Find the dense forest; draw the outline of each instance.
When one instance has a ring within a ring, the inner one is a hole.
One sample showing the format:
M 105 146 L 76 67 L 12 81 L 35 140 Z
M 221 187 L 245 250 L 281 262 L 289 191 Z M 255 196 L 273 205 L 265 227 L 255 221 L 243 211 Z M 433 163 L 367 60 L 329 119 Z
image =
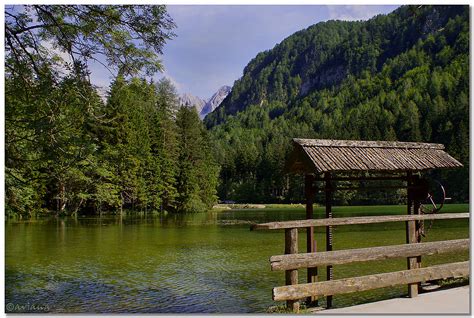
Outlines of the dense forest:
M 118 212 L 124 210 L 189 212 L 206 210 L 219 199 L 243 202 L 296 202 L 303 199 L 302 177 L 285 174 L 284 163 L 291 149 L 291 137 L 312 138 L 418 141 L 443 143 L 449 153 L 464 164 L 464 168 L 454 171 L 433 172 L 431 176 L 442 181 L 455 202 L 468 201 L 469 176 L 469 6 L 403 6 L 390 14 L 377 16 L 367 21 L 330 21 L 319 23 L 292 35 L 270 50 L 260 53 L 248 64 L 223 103 L 202 122 L 194 108 L 179 106 L 176 90 L 168 80 L 151 81 L 149 76 L 163 70 L 159 57 L 166 42 L 173 39 L 175 25 L 164 6 L 29 5 L 5 7 L 5 205 L 7 214 L 31 215 L 42 211 L 60 214 Z M 90 62 L 102 63 L 115 78 L 106 95 L 101 97 L 89 80 Z M 368 196 L 348 193 L 336 198 L 337 203 L 397 203 L 403 196 L 375 192 Z
M 469 6 L 403 6 L 390 14 L 377 16 L 367 21 L 331 21 L 319 23 L 292 35 L 270 50 L 260 53 L 245 67 L 242 77 L 236 81 L 230 94 L 216 110 L 205 118 L 205 122 L 213 136 L 217 161 L 221 164 L 219 198 L 244 202 L 288 202 L 302 200 L 302 178 L 285 175 L 284 162 L 291 148 L 291 137 L 311 138 L 418 141 L 441 143 L 445 145 L 448 152 L 463 163 L 464 168 L 453 171 L 434 172 L 430 177 L 442 180 L 455 202 L 468 201 L 469 176 Z M 339 203 L 359 203 L 396 202 L 399 198 L 378 193 L 356 196 L 352 194 L 337 198 Z
M 163 6 L 18 6 L 6 9 L 5 140 L 6 214 L 31 215 L 40 212 L 52 212 L 59 214 L 118 212 L 124 209 L 147 211 L 204 211 L 216 201 L 216 188 L 219 169 L 212 156 L 208 133 L 194 108 L 179 106 L 176 90 L 167 79 L 154 83 L 143 79 L 146 74 L 152 74 L 162 68 L 157 56 L 165 42 L 173 37 L 174 24 Z M 88 79 L 88 61 L 98 59 L 98 55 L 105 56 L 109 69 L 117 75 L 104 101 Z M 67 53 L 67 58 L 62 57 L 58 52 Z

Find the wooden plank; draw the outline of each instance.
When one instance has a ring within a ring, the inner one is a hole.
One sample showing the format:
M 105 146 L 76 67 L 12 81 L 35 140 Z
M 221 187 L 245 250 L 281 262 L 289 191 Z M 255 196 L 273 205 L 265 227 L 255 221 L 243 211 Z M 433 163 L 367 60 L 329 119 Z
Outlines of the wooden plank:
M 363 191 L 370 191 L 384 189 L 405 189 L 408 187 L 404 185 L 400 185 L 398 186 L 364 186 L 362 187 L 358 186 L 354 186 L 338 187 L 334 188 L 334 191 L 350 191 L 354 190 Z
M 299 299 L 310 296 L 324 296 L 357 292 L 374 289 L 439 279 L 463 277 L 469 276 L 469 269 L 470 271 L 469 261 L 452 263 L 423 268 L 386 273 L 350 278 L 306 284 L 276 287 L 273 289 L 272 298 L 276 301 L 292 300 Z
M 315 177 L 310 174 L 305 174 L 305 186 L 306 208 L 306 219 L 311 219 L 314 217 L 313 212 L 313 207 L 315 191 L 314 182 Z M 307 253 L 311 253 L 316 252 L 316 242 L 314 238 L 314 227 L 307 227 L 306 230 L 306 241 Z M 312 283 L 317 282 L 318 278 L 318 270 L 316 266 L 312 268 L 307 268 L 307 282 Z M 309 297 L 306 301 L 307 305 L 317 306 L 317 297 Z
M 314 194 L 314 176 L 309 174 L 305 175 L 305 186 L 306 208 L 306 219 L 313 219 L 314 215 L 313 208 Z M 306 233 L 307 253 L 314 252 L 314 227 L 306 227 Z
M 272 271 L 296 269 L 317 266 L 337 265 L 358 262 L 373 261 L 406 257 L 415 257 L 421 255 L 431 255 L 468 250 L 470 245 L 470 239 L 456 239 L 458 240 L 440 241 L 412 244 L 405 244 L 365 248 L 343 250 L 328 252 L 304 253 L 289 255 L 277 255 L 270 258 L 271 267 Z
M 334 181 L 381 181 L 392 180 L 405 182 L 407 181 L 407 177 L 398 173 L 387 173 L 383 174 L 371 173 L 371 175 L 369 176 L 352 175 L 346 176 L 336 176 L 332 177 L 333 182 Z M 314 180 L 317 182 L 323 182 L 324 178 L 316 176 Z
M 307 168 L 308 173 L 314 168 L 313 172 L 324 173 L 322 172 L 363 171 L 395 172 L 418 171 L 437 168 L 445 168 L 462 167 L 462 164 L 442 150 L 444 146 L 439 144 L 406 143 L 390 142 L 365 142 L 333 140 L 300 140 L 295 140 L 295 144 L 303 149 L 307 158 L 313 162 Z
M 413 142 L 385 141 L 370 141 L 348 140 L 341 140 L 319 139 L 311 139 L 293 138 L 294 142 L 302 146 L 329 147 L 342 147 L 383 148 L 400 148 L 404 149 L 408 148 L 423 149 L 433 149 L 444 150 L 444 144 Z
M 332 194 L 333 196 L 331 181 L 331 173 L 324 173 L 325 183 L 325 211 L 327 219 L 332 219 L 333 215 L 332 210 Z M 326 251 L 333 251 L 333 240 L 332 225 L 328 225 L 326 228 Z M 333 269 L 331 265 L 326 266 L 326 280 L 329 281 L 333 279 Z M 331 309 L 332 305 L 332 296 L 327 296 L 326 301 L 326 307 Z
M 312 160 L 308 156 L 302 147 L 298 145 L 294 145 L 293 150 L 290 154 L 288 159 L 285 163 L 285 172 L 306 173 L 313 173 L 316 169 Z
M 416 221 L 406 221 L 406 243 L 410 244 L 413 243 L 418 243 L 416 233 Z M 409 189 L 407 195 L 407 215 L 418 215 L 415 210 L 414 192 L 413 189 Z M 417 283 L 413 284 L 408 284 L 408 296 L 411 298 L 418 296 L 418 284 Z M 407 269 L 414 269 L 418 268 L 418 263 L 416 257 L 407 257 Z M 411 186 L 414 184 L 415 179 L 411 172 L 407 172 L 408 185 Z
M 276 222 L 272 222 L 252 225 L 251 230 L 267 230 L 291 228 L 303 228 L 313 226 L 317 227 L 320 226 L 326 226 L 330 225 L 334 226 L 339 225 L 347 225 L 368 224 L 377 223 L 396 222 L 416 220 L 430 220 L 453 219 L 469 218 L 469 213 L 446 213 L 442 214 L 434 214 L 412 215 L 365 216 L 361 217 L 330 218 L 319 219 L 301 220 Z
M 425 222 L 423 221 L 411 221 L 413 222 L 415 227 L 414 234 L 414 242 L 419 243 L 421 243 L 422 236 L 421 235 L 421 222 Z M 414 203 L 414 214 L 417 215 L 421 215 L 421 204 L 419 200 L 414 200 L 413 205 Z M 415 257 L 416 268 L 421 268 L 422 266 L 422 262 L 421 255 L 419 255 Z M 421 285 L 419 282 L 417 285 L 416 283 L 417 295 L 421 290 Z
M 298 253 L 298 229 L 295 228 L 291 229 L 285 229 L 285 254 L 294 254 Z M 298 270 L 288 270 L 285 272 L 286 284 L 289 285 L 298 285 Z M 299 312 L 299 302 L 292 300 L 287 300 L 287 308 L 295 312 Z

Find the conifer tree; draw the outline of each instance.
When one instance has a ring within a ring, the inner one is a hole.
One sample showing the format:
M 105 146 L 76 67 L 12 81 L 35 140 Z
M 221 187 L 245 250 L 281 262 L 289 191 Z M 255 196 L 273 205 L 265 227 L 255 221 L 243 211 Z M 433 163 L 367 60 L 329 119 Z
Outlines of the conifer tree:
M 187 107 L 181 107 L 176 116 L 176 124 L 178 128 L 178 163 L 177 186 L 178 195 L 177 200 L 177 210 L 180 211 L 192 212 L 203 211 L 210 207 L 216 201 L 215 190 L 215 186 L 217 182 L 218 169 L 211 156 L 209 155 L 210 151 L 209 139 L 195 108 Z
M 175 200 L 177 195 L 176 182 L 178 154 L 177 135 L 177 129 L 175 121 L 176 113 L 178 109 L 178 96 L 175 88 L 169 80 L 165 78 L 159 81 L 156 86 L 156 92 L 157 96 L 155 109 L 153 117 L 154 119 L 151 129 L 153 136 L 153 145 L 152 150 L 155 164 L 161 168 L 155 176 L 154 186 L 157 188 L 157 193 L 160 197 L 159 202 L 159 206 L 160 210 L 173 210 L 176 206 Z

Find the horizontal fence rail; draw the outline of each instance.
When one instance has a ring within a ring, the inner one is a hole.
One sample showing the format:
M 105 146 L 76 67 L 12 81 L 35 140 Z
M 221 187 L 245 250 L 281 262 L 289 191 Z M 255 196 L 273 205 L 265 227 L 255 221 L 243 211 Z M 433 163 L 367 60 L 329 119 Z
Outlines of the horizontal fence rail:
M 433 255 L 443 253 L 469 250 L 469 239 L 459 239 L 457 240 L 441 241 L 421 243 L 406 244 L 354 249 L 324 252 L 291 254 L 272 256 L 270 260 L 272 271 L 281 270 L 289 270 L 312 267 L 343 264 L 356 262 L 373 261 L 395 258 L 410 257 L 415 257 L 423 255 Z
M 363 291 L 385 287 L 422 282 L 439 279 L 456 278 L 468 276 L 470 268 L 469 261 L 439 265 L 423 268 L 419 268 L 387 273 L 378 274 L 320 282 L 277 287 L 273 288 L 273 300 L 277 301 L 292 300 L 296 300 L 311 296 L 325 296 Z
M 285 255 L 270 256 L 270 264 L 273 271 L 281 270 L 286 272 L 286 286 L 282 286 L 273 288 L 272 296 L 274 301 L 287 301 L 287 307 L 295 312 L 299 311 L 299 301 L 304 298 L 311 302 L 319 297 L 327 297 L 327 308 L 331 307 L 330 300 L 333 295 L 364 291 L 374 289 L 399 285 L 408 285 L 408 291 L 409 297 L 415 297 L 418 293 L 421 282 L 440 279 L 465 277 L 469 276 L 469 261 L 439 265 L 421 268 L 421 256 L 470 250 L 470 239 L 463 239 L 429 242 L 422 242 L 418 236 L 421 225 L 420 221 L 429 220 L 469 219 L 471 213 L 445 213 L 443 214 L 414 214 L 333 218 L 311 219 L 264 223 L 251 226 L 251 230 L 266 230 L 285 229 Z M 305 253 L 298 253 L 298 230 L 301 229 L 312 232 L 314 227 L 324 227 L 329 228 L 333 226 L 383 223 L 388 222 L 406 222 L 407 244 L 371 247 L 332 251 L 326 247 L 326 251 Z M 298 270 L 307 268 L 309 276 L 310 271 L 324 266 L 328 268 L 337 265 L 359 262 L 383 260 L 394 258 L 407 258 L 408 270 L 333 280 L 329 276 L 326 281 L 308 280 L 308 284 L 298 284 Z M 419 207 L 415 204 L 414 209 L 419 211 Z M 409 204 L 409 212 L 413 213 Z
M 326 226 L 347 225 L 368 224 L 392 222 L 411 221 L 431 220 L 450 219 L 456 219 L 469 218 L 469 213 L 445 213 L 443 214 L 432 214 L 410 215 L 400 215 L 378 216 L 349 217 L 339 218 L 308 219 L 291 221 L 273 222 L 252 225 L 251 230 L 268 230 L 279 229 L 302 228 Z

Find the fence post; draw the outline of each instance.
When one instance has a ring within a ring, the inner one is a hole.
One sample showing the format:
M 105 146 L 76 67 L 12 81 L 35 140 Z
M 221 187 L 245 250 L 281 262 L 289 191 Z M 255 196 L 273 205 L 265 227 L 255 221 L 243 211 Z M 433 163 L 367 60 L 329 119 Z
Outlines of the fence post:
M 285 229 L 285 254 L 293 254 L 298 253 L 298 228 L 291 228 L 289 229 Z M 285 270 L 286 285 L 298 285 L 298 270 Z M 299 312 L 299 302 L 295 300 L 288 300 L 286 303 L 288 309 L 292 310 L 294 312 Z

